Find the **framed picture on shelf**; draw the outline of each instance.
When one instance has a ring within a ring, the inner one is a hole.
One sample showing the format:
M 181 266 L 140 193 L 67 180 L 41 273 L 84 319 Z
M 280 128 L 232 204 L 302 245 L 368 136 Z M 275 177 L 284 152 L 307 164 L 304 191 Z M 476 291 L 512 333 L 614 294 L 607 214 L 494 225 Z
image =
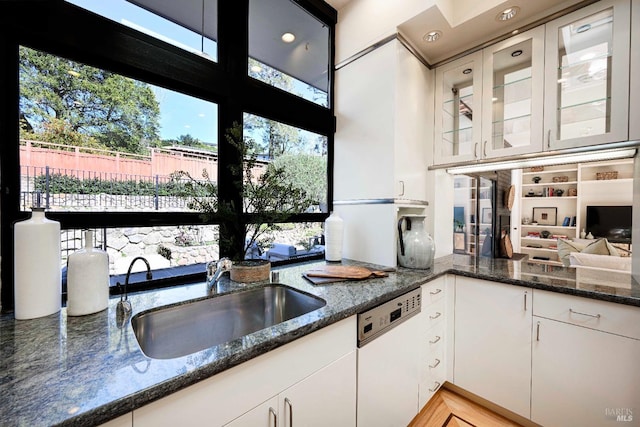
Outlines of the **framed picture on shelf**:
M 481 223 L 485 224 L 489 224 L 492 223 L 492 208 L 482 208 L 481 219 Z
M 557 207 L 533 207 L 533 221 L 538 223 L 540 225 L 553 225 L 553 226 L 557 225 Z

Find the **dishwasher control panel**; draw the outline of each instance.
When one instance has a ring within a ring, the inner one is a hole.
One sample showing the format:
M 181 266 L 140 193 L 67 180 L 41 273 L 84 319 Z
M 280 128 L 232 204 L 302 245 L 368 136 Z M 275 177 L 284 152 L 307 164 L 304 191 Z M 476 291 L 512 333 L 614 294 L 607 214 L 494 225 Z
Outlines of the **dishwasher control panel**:
M 361 347 L 393 327 L 421 311 L 421 287 L 413 290 L 358 315 L 358 346 Z

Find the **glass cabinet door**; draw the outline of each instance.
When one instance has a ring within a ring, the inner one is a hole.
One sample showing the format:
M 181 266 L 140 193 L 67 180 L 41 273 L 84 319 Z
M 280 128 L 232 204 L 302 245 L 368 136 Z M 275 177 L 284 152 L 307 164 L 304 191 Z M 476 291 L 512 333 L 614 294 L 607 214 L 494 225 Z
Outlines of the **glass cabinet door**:
M 601 1 L 551 22 L 546 27 L 546 57 L 548 73 L 546 77 L 545 124 L 547 143 L 546 149 L 556 149 L 620 141 L 626 140 L 628 135 L 629 59 L 630 6 L 628 1 Z
M 441 67 L 436 72 L 436 113 L 435 132 L 436 138 L 434 155 L 436 162 L 440 164 L 475 159 L 480 157 L 481 102 L 482 62 L 482 52 L 477 52 Z
M 544 75 L 544 27 L 539 27 L 511 38 L 484 50 L 484 83 L 483 92 L 482 157 L 494 157 L 542 151 L 543 129 L 543 91 L 538 89 L 543 87 Z

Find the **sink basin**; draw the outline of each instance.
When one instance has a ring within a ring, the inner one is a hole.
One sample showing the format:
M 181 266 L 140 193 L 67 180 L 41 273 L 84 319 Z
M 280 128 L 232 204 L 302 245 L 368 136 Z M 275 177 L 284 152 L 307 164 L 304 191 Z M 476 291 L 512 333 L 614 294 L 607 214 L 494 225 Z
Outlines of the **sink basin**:
M 325 300 L 281 284 L 274 284 L 259 288 L 195 301 L 187 303 L 172 305 L 140 313 L 134 316 L 131 321 L 134 332 L 142 350 L 147 356 L 158 359 L 168 359 L 183 356 L 236 339 L 318 309 L 326 305 Z

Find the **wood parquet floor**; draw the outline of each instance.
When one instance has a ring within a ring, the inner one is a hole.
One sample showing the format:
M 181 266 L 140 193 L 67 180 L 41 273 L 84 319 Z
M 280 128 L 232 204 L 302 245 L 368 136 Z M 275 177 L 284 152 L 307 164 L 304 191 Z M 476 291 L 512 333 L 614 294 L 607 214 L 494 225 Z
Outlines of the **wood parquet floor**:
M 489 410 L 454 392 L 441 387 L 428 403 L 416 417 L 410 423 L 409 427 L 522 427 L 521 425 L 509 420 L 498 414 Z

